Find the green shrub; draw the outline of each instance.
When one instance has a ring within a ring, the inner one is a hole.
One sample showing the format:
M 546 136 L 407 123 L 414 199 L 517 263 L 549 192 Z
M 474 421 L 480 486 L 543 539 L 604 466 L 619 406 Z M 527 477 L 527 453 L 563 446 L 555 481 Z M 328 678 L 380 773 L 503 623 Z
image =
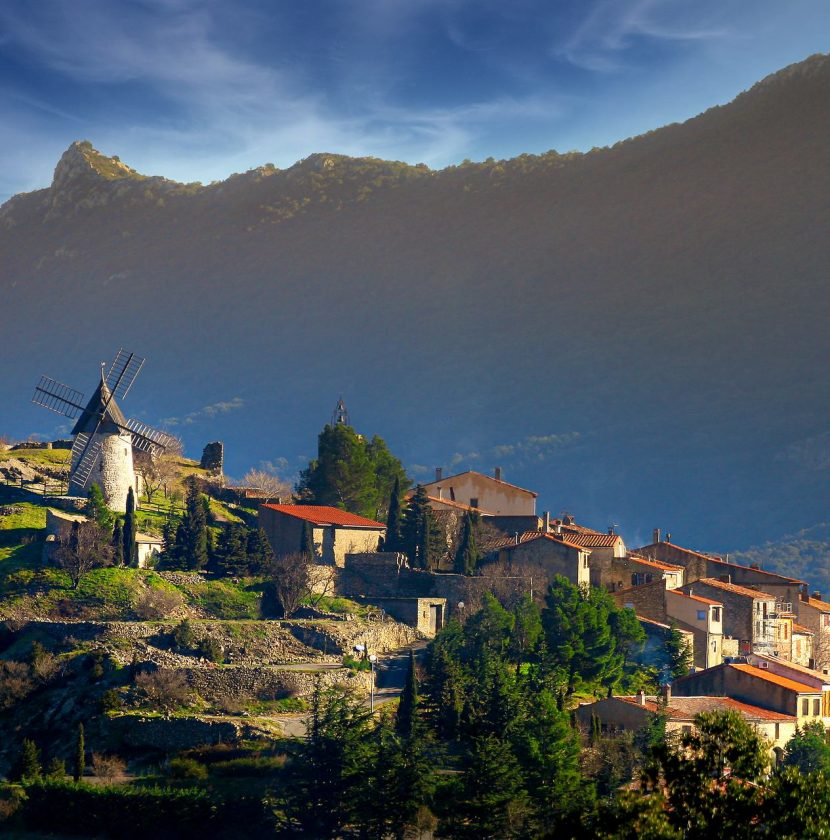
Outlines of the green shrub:
M 121 840 L 145 840 L 148 834 L 157 840 L 204 835 L 209 837 L 216 817 L 214 804 L 206 791 L 194 788 L 134 788 L 123 786 L 94 786 L 83 783 L 47 780 L 25 785 L 27 798 L 22 810 L 25 827 L 29 830 L 49 831 L 91 837 L 101 835 L 117 837 Z
M 224 661 L 225 657 L 224 649 L 221 643 L 217 639 L 210 637 L 206 637 L 199 642 L 197 649 L 201 656 L 208 660 L 216 663 L 220 663 Z
M 180 757 L 170 760 L 168 767 L 168 773 L 171 778 L 178 779 L 205 780 L 208 775 L 208 770 L 204 765 L 192 758 Z
M 286 762 L 286 755 L 278 755 L 270 757 L 249 757 L 217 762 L 211 766 L 211 773 L 219 776 L 241 778 L 268 777 L 282 769 Z
M 192 625 L 189 619 L 183 619 L 172 632 L 173 641 L 177 648 L 186 650 L 193 648 L 196 642 L 196 636 Z
M 356 671 L 368 671 L 371 667 L 371 662 L 367 659 L 355 659 L 350 655 L 347 654 L 343 656 L 343 664 L 344 666 Z

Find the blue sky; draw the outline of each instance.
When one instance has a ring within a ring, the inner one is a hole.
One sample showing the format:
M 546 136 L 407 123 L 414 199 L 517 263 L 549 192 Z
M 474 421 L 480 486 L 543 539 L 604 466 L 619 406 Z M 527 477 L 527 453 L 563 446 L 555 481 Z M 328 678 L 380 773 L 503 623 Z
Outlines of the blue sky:
M 725 102 L 768 73 L 830 47 L 830 4 L 825 0 L 401 0 L 39 0 L 0 0 L 0 202 L 15 193 L 48 185 L 57 157 L 74 139 L 89 139 L 106 154 L 116 154 L 143 173 L 208 182 L 269 161 L 283 168 L 315 151 L 378 156 L 439 167 L 469 159 L 510 157 L 525 152 L 585 150 L 693 116 L 708 107 Z

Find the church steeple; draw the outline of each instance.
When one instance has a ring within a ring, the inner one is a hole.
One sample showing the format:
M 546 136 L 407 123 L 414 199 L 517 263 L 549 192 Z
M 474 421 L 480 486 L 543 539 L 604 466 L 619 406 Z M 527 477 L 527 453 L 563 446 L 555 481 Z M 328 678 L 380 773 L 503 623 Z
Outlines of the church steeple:
M 341 396 L 338 401 L 332 416 L 331 426 L 342 425 L 350 425 L 350 418 L 344 402 L 342 396 Z

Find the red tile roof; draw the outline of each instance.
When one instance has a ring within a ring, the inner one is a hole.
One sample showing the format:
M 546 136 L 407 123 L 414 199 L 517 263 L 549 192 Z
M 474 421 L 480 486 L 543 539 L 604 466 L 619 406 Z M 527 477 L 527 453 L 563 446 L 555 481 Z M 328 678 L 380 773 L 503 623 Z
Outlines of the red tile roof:
M 374 529 L 384 529 L 386 525 L 330 506 L 304 505 L 274 504 L 269 503 L 261 506 L 314 524 L 328 526 L 330 525 Z
M 592 532 L 585 530 L 573 531 L 569 528 L 563 528 L 563 536 L 571 542 L 586 547 L 613 547 L 621 538 L 617 535 L 612 535 Z
M 821 600 L 810 596 L 807 600 L 808 605 L 823 612 L 830 612 L 830 603 Z
M 693 584 L 689 584 L 692 586 L 703 584 L 735 594 L 758 599 L 775 600 L 776 596 L 771 594 L 758 591 L 747 587 L 725 582 L 715 578 L 701 578 Z
M 507 550 L 514 549 L 519 546 L 540 539 L 547 539 L 574 549 L 590 552 L 590 549 L 573 542 L 563 536 L 559 536 L 550 534 L 546 534 L 540 531 L 525 531 L 518 534 L 518 544 L 515 537 L 506 537 L 497 539 L 487 543 L 482 547 L 482 551 L 491 552 L 497 550 Z
M 792 629 L 793 633 L 804 634 L 815 635 L 815 631 L 808 628 L 793 621 Z
M 759 678 L 796 692 L 814 694 L 821 692 L 813 687 L 796 681 L 747 664 L 739 663 L 731 663 L 726 666 L 735 669 L 754 677 Z
M 730 697 L 711 697 L 707 696 L 687 697 L 680 697 L 672 696 L 664 709 L 655 697 L 646 697 L 645 708 L 653 712 L 660 710 L 664 711 L 668 718 L 681 721 L 692 720 L 698 714 L 702 712 L 719 711 L 738 711 L 745 720 L 784 721 L 796 722 L 796 717 L 772 711 L 741 702 Z M 638 698 L 634 696 L 623 696 L 615 698 L 636 705 L 640 705 Z
M 723 606 L 721 602 L 703 597 L 698 595 L 687 593 L 677 589 L 667 589 L 665 594 L 669 595 L 669 594 L 687 598 L 710 605 Z
M 426 483 L 421 486 L 430 487 L 434 485 L 441 485 L 455 478 L 466 475 L 475 475 L 493 482 L 497 484 L 502 485 L 521 492 L 536 498 L 538 495 L 536 492 L 525 489 L 496 478 L 492 476 L 471 470 L 468 470 L 461 473 L 443 477 L 439 480 Z
M 673 564 L 663 562 L 658 560 L 650 559 L 634 554 L 629 554 L 627 558 L 629 561 L 658 568 L 667 571 L 682 571 L 684 567 Z

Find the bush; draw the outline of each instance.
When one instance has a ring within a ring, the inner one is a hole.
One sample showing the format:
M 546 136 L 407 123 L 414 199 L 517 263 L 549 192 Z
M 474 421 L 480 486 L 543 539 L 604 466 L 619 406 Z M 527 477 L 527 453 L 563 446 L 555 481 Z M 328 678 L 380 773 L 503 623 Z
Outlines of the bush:
M 189 619 L 183 619 L 172 632 L 172 639 L 177 648 L 187 650 L 193 648 L 196 643 L 196 637 L 191 623 Z
M 1 661 L 0 666 L 0 709 L 9 708 L 27 697 L 36 687 L 35 682 L 32 676 L 30 666 L 25 663 L 13 661 Z
M 178 610 L 183 605 L 183 598 L 179 592 L 171 590 L 150 588 L 140 598 L 134 609 L 137 616 L 143 620 L 158 620 L 166 618 Z
M 123 775 L 126 769 L 126 762 L 116 755 L 109 755 L 93 753 L 91 762 L 93 773 L 96 777 L 104 779 L 110 785 L 116 777 Z
M 208 776 L 208 770 L 204 765 L 192 758 L 182 757 L 171 759 L 168 766 L 168 773 L 171 778 L 178 779 L 205 780 Z
M 215 821 L 215 807 L 206 791 L 193 788 L 178 789 L 160 788 L 105 787 L 47 780 L 26 785 L 27 800 L 22 810 L 25 825 L 28 830 L 50 831 L 87 837 L 102 835 L 116 837 L 120 840 L 145 840 L 148 835 L 158 840 L 204 835 L 209 837 Z
M 212 765 L 211 772 L 218 776 L 247 778 L 260 777 L 267 777 L 282 769 L 286 764 L 286 755 L 278 755 L 270 757 L 249 757 L 217 762 Z
M 371 669 L 371 662 L 367 659 L 355 659 L 348 654 L 343 656 L 343 664 L 344 666 L 356 671 L 367 671 Z
M 65 761 L 61 758 L 57 757 L 53 757 L 48 763 L 45 774 L 48 779 L 62 779 L 65 777 L 66 773 Z
M 122 708 L 123 704 L 121 696 L 116 689 L 107 689 L 101 697 L 100 702 L 101 711 L 105 713 L 110 712 L 118 711 Z
M 135 685 L 140 697 L 151 705 L 170 711 L 188 705 L 191 701 L 191 694 L 188 684 L 182 675 L 172 671 L 161 670 L 153 672 L 142 672 L 136 675 Z
M 222 645 L 217 639 L 210 637 L 206 637 L 199 642 L 197 649 L 199 654 L 206 659 L 215 663 L 220 663 L 224 661 L 225 657 L 224 649 Z

